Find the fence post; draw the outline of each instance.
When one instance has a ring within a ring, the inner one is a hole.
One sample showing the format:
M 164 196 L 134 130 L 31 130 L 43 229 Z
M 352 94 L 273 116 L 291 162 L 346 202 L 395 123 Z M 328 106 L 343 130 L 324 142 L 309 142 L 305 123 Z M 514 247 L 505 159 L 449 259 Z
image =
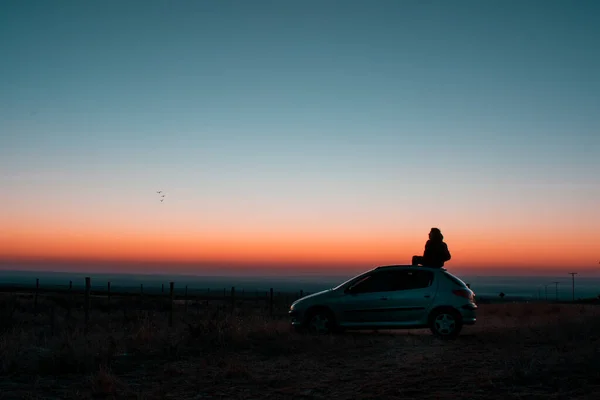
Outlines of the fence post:
M 66 318 L 69 319 L 70 319 L 71 315 L 71 309 L 73 305 L 72 283 L 72 282 L 73 281 L 69 281 L 68 298 L 68 305 Z
M 111 310 L 110 308 L 111 292 L 111 282 L 109 281 L 107 285 L 107 299 L 108 311 L 110 314 Z
M 208 289 L 207 292 L 207 297 L 205 301 L 201 301 L 202 294 L 200 294 L 196 295 L 195 301 L 196 309 L 196 314 L 199 315 L 200 313 L 200 308 L 201 304 L 207 305 L 209 304 L 209 300 L 208 298 L 210 291 L 210 289 Z
M 173 319 L 174 299 L 174 282 L 170 282 L 170 303 L 169 322 L 169 327 L 172 327 L 173 325 Z
M 235 308 L 235 287 L 231 287 L 231 312 L 233 315 Z
M 84 302 L 85 324 L 85 332 L 87 333 L 88 331 L 90 304 L 91 277 L 87 277 L 86 276 L 85 281 L 85 289 Z
M 187 314 L 188 308 L 188 287 L 186 284 L 185 289 L 184 300 L 185 304 L 184 309 Z
M 273 288 L 270 288 L 270 296 L 269 303 L 270 315 L 272 318 L 273 314 Z
M 34 313 L 37 313 L 38 305 L 38 298 L 39 282 L 39 278 L 36 278 L 36 286 L 34 296 Z
M 50 317 L 51 321 L 51 336 L 54 336 L 55 328 L 55 307 L 53 304 L 50 311 L 51 313 Z

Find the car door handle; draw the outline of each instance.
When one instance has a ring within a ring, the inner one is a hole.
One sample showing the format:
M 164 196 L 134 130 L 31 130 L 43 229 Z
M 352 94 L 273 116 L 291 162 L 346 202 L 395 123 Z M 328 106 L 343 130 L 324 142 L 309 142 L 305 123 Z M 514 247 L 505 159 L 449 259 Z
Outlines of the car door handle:
M 388 298 L 386 297 L 381 297 L 380 300 L 388 300 Z
M 424 295 L 425 298 L 429 298 L 432 296 L 430 295 Z

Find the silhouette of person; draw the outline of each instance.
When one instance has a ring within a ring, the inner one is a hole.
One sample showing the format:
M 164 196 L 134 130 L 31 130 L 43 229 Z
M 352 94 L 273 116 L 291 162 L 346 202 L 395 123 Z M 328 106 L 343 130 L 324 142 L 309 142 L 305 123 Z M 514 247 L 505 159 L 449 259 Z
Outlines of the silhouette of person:
M 413 255 L 412 261 L 412 265 L 420 265 L 439 268 L 443 267 L 445 262 L 449 261 L 452 258 L 447 245 L 443 240 L 443 236 L 440 229 L 434 227 L 430 229 L 429 240 L 426 242 L 424 252 L 422 256 Z

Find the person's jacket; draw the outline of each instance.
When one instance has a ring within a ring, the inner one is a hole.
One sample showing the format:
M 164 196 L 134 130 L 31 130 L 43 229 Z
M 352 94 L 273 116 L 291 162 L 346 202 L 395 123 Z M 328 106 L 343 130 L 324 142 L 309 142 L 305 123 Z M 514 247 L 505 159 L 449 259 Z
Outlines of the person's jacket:
M 436 241 L 428 240 L 426 243 L 424 252 L 423 257 L 423 265 L 434 267 L 443 267 L 445 262 L 451 260 L 451 255 L 449 251 L 446 243 L 442 241 Z

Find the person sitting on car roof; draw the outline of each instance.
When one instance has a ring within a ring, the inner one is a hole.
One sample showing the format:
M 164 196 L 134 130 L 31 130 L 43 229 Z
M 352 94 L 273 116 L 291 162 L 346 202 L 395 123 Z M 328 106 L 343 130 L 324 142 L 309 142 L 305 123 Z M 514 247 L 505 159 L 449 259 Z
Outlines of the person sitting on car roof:
M 429 240 L 426 242 L 424 252 L 422 256 L 413 255 L 412 262 L 413 265 L 420 265 L 440 268 L 444 266 L 445 262 L 449 261 L 451 257 L 447 244 L 443 241 L 444 237 L 439 229 L 434 227 L 430 229 Z

